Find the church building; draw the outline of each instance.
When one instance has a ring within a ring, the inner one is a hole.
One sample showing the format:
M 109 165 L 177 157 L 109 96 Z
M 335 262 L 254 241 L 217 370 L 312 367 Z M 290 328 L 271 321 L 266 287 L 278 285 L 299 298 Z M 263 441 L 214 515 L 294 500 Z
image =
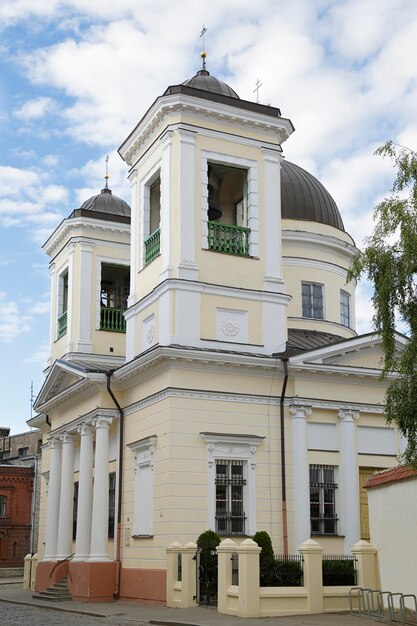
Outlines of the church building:
M 104 601 L 119 597 L 158 602 L 166 601 L 166 548 L 174 541 L 187 544 L 209 528 L 238 542 L 262 529 L 270 534 L 276 553 L 293 553 L 308 538 L 318 539 L 326 553 L 347 554 L 356 541 L 369 538 L 366 492 L 361 487 L 373 470 L 395 466 L 402 443 L 395 428 L 385 423 L 380 340 L 371 334 L 358 336 L 355 330 L 355 284 L 346 282 L 348 268 L 357 249 L 330 194 L 314 176 L 284 158 L 283 143 L 291 141 L 294 125 L 275 107 L 241 99 L 231 87 L 211 76 L 204 65 L 193 78 L 169 87 L 156 99 L 118 150 L 129 169 L 131 207 L 105 187 L 62 221 L 43 246 L 50 259 L 51 292 L 50 355 L 45 381 L 35 405 L 38 415 L 28 423 L 43 430 L 42 483 L 37 590 L 45 589 L 69 572 L 68 587 L 73 598 L 85 601 Z

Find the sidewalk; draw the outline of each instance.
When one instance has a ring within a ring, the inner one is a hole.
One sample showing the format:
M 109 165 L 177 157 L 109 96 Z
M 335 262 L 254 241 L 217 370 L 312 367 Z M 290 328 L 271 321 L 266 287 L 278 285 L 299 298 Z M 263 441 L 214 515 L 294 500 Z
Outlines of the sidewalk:
M 0 584 L 0 601 L 41 607 L 59 611 L 64 611 L 104 618 L 116 617 L 121 619 L 147 623 L 155 625 L 184 626 L 261 626 L 266 623 L 270 626 L 366 626 L 368 620 L 344 613 L 312 615 L 272 618 L 246 619 L 220 614 L 215 608 L 199 607 L 188 609 L 175 609 L 162 606 L 154 606 L 146 605 L 136 601 L 119 601 L 112 603 L 85 603 L 72 601 L 56 602 L 47 602 L 33 599 L 31 591 L 23 590 L 20 584 L 9 584 Z

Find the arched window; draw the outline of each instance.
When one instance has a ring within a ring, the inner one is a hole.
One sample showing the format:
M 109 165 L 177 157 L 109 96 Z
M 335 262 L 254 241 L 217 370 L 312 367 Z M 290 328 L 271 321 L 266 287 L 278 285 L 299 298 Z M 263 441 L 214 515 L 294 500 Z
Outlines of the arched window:
M 0 495 L 0 517 L 4 517 L 6 516 L 7 506 L 7 497 L 3 495 Z

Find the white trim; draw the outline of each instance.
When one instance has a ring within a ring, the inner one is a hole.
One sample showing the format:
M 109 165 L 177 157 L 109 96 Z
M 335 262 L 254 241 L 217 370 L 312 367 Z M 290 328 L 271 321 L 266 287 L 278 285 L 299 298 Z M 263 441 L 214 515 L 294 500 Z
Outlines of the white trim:
M 302 226 L 300 224 L 300 230 L 290 230 L 283 228 L 282 233 L 282 238 L 283 244 L 288 244 L 295 247 L 310 248 L 314 248 L 322 254 L 323 247 L 327 247 L 333 252 L 342 256 L 342 258 L 351 260 L 358 251 L 353 242 L 349 243 L 344 239 L 329 235 L 301 230 Z M 340 231 L 346 236 L 349 236 L 344 231 Z M 284 225 L 286 220 L 282 220 Z M 301 222 L 299 219 L 297 225 Z
M 93 243 L 79 242 L 80 258 L 80 269 L 79 273 L 80 287 L 80 294 L 78 305 L 78 309 L 76 313 L 79 323 L 79 336 L 75 344 L 75 352 L 92 353 L 92 345 L 91 310 L 92 306 L 91 301 L 92 300 L 91 287 L 93 283 L 93 278 L 92 274 L 93 268 L 93 251 L 94 247 Z
M 153 535 L 154 490 L 154 454 L 158 437 L 154 435 L 126 445 L 133 453 L 135 460 L 135 481 L 134 504 L 134 535 Z
M 195 195 L 196 163 L 195 154 L 196 132 L 192 132 L 178 128 L 177 133 L 179 137 L 179 196 L 178 200 L 179 204 L 179 253 L 178 278 L 198 279 L 198 269 L 196 263 L 195 232 Z
M 162 266 L 160 278 L 163 280 L 170 277 L 172 271 L 171 264 L 171 171 L 172 149 L 172 132 L 164 134 L 160 141 L 162 148 L 161 171 L 161 208 L 160 227 L 161 231 L 160 236 L 160 250 Z
M 96 259 L 95 290 L 95 330 L 100 330 L 101 314 L 101 289 L 102 269 L 102 265 L 105 264 L 127 267 L 130 269 L 130 259 L 123 259 L 112 257 L 97 256 Z
M 246 519 L 245 526 L 247 535 L 255 535 L 256 529 L 256 449 L 263 441 L 264 437 L 260 437 L 253 435 L 248 435 L 242 436 L 230 434 L 199 433 L 207 445 L 208 459 L 208 529 L 216 530 L 215 517 L 215 513 L 216 491 L 215 486 L 216 470 L 215 459 L 236 460 L 240 460 L 245 462 L 245 469 L 246 485 L 244 491 L 244 502 L 245 507 Z
M 312 269 L 334 273 L 346 280 L 347 274 L 347 269 L 335 264 L 328 262 L 324 261 L 298 257 L 284 256 L 282 260 L 284 266 L 289 267 L 301 267 L 304 269 Z M 305 282 L 310 282 L 308 281 L 302 281 Z
M 294 129 L 290 120 L 277 116 L 270 116 L 261 113 L 190 96 L 183 94 L 171 94 L 157 99 L 133 131 L 118 149 L 123 160 L 132 166 L 141 147 L 162 123 L 164 118 L 168 115 L 184 112 L 188 115 L 197 114 L 200 118 L 221 120 L 223 122 L 228 122 L 242 130 L 242 127 L 257 131 L 266 131 L 270 133 L 274 133 L 278 143 L 282 143 L 287 139 Z
M 208 206 L 208 193 L 207 189 L 208 181 L 208 161 L 243 168 L 247 171 L 248 199 L 248 227 L 250 228 L 249 241 L 249 256 L 254 257 L 259 257 L 259 210 L 258 187 L 258 164 L 257 160 L 247 159 L 239 156 L 205 150 L 201 150 L 200 164 L 201 176 L 201 248 L 207 250 L 208 248 L 208 231 L 207 226 L 208 218 L 207 214 Z
M 52 257 L 57 247 L 63 244 L 65 240 L 71 237 L 71 231 L 75 231 L 73 237 L 80 237 L 78 229 L 90 227 L 92 230 L 103 231 L 110 233 L 130 234 L 131 223 L 114 222 L 81 216 L 80 217 L 68 218 L 64 219 L 51 235 L 42 247 L 46 254 Z
M 281 206 L 281 158 L 278 151 L 267 148 L 262 148 L 264 183 L 264 214 L 263 218 L 264 228 L 264 275 L 263 288 L 267 290 L 280 291 L 284 291 L 284 286 L 282 277 L 281 250 L 282 245 L 281 240 L 281 213 L 279 209 Z

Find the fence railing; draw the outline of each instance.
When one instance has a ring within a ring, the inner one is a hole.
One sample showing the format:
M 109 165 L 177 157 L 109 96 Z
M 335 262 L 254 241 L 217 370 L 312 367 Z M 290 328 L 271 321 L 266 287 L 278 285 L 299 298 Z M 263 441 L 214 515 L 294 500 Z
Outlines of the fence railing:
M 250 229 L 248 228 L 232 225 L 227 225 L 216 222 L 208 222 L 208 248 L 215 251 L 240 256 L 249 256 L 249 239 Z
M 160 252 L 160 229 L 157 230 L 150 234 L 148 238 L 144 241 L 145 249 L 145 266 L 149 264 L 159 256 Z
M 103 330 L 115 332 L 126 332 L 126 322 L 123 314 L 125 310 L 101 306 L 100 316 L 100 330 Z
M 322 578 L 324 586 L 355 586 L 357 583 L 356 560 L 352 555 L 323 555 L 322 564 Z
M 59 338 L 66 334 L 67 330 L 67 311 L 65 311 L 58 319 L 58 338 Z
M 272 558 L 263 560 L 261 557 L 260 564 L 260 587 L 299 587 L 303 586 L 303 564 L 304 560 L 302 554 L 290 554 L 288 555 L 276 555 Z

